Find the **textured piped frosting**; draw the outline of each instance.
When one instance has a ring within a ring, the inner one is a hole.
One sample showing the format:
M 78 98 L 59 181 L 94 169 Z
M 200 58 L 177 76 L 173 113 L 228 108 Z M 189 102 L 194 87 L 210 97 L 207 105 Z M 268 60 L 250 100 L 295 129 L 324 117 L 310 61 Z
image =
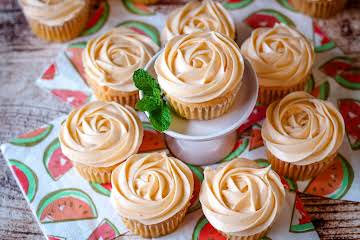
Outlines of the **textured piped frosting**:
M 233 40 L 226 36 L 216 32 L 197 32 L 191 34 L 178 36 L 171 39 L 166 45 L 163 51 L 157 59 L 155 63 L 155 68 L 160 86 L 168 95 L 187 103 L 200 103 L 209 101 L 225 95 L 230 92 L 238 89 L 242 82 L 244 67 L 244 63 L 238 46 Z
M 245 159 L 236 159 L 215 169 L 206 168 L 204 172 L 204 180 L 202 184 L 200 195 L 200 199 L 203 211 L 209 222 L 217 229 L 227 234 L 234 236 L 251 236 L 266 230 L 271 226 L 275 219 L 280 213 L 285 196 L 285 191 L 279 176 L 269 166 L 265 168 L 260 167 L 253 161 Z
M 312 44 L 300 33 L 292 28 L 284 24 L 275 24 L 274 28 L 258 28 L 252 31 L 251 36 L 245 41 L 241 47 L 241 53 L 250 61 L 256 72 L 259 79 L 260 86 L 271 87 L 293 86 L 305 80 L 310 73 L 314 60 L 314 52 Z
M 192 196 L 194 183 L 192 172 L 184 163 L 177 159 L 172 157 L 168 157 L 164 152 L 160 152 L 145 154 L 136 154 L 132 156 L 126 161 L 121 164 L 113 171 L 111 179 L 112 183 L 111 202 L 121 216 L 132 220 L 136 220 L 146 225 L 156 224 L 164 221 L 170 218 L 183 209 L 187 207 Z
M 59 136 L 62 152 L 70 159 L 75 162 L 95 167 L 111 167 L 125 160 L 131 155 L 137 152 L 142 142 L 143 134 L 143 129 L 142 124 L 135 111 L 131 108 L 122 106 L 114 102 L 107 103 L 96 101 L 89 103 L 78 109 L 73 110 L 62 125 Z
M 188 3 L 184 6 L 180 8 L 175 10 L 169 15 L 164 29 L 162 33 L 162 38 L 163 42 L 169 41 L 172 37 L 184 34 L 187 34 L 200 31 L 214 31 L 219 32 L 230 37 L 230 38 L 235 39 L 235 25 L 230 15 L 223 6 L 219 2 L 215 2 L 211 0 L 205 0 L 201 2 L 197 1 L 193 1 Z
M 133 82 L 132 78 L 134 71 L 145 66 L 155 53 L 159 50 L 159 46 L 154 43 L 151 38 L 136 32 L 126 27 L 118 27 L 96 38 L 89 41 L 83 55 L 83 62 L 87 76 L 95 81 L 100 85 L 124 92 L 132 92 L 137 90 Z
M 37 0 L 19 0 L 20 4 L 24 12 L 25 16 L 31 19 L 37 20 L 43 24 L 50 26 L 58 26 L 63 25 L 67 21 L 75 17 L 78 12 L 85 7 L 86 0 L 49 0 L 45 1 Z
M 280 160 L 298 165 L 306 165 L 320 161 L 329 156 L 336 153 L 342 143 L 344 135 L 344 121 L 340 113 L 330 102 L 317 99 L 305 92 L 295 92 L 288 95 L 281 100 L 273 103 L 267 108 L 266 119 L 262 128 L 262 136 L 267 149 Z

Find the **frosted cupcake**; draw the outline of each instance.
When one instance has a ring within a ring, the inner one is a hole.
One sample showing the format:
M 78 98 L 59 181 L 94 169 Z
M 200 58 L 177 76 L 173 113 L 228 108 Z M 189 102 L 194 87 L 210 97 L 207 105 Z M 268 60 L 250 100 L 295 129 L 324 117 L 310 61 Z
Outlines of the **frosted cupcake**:
M 121 216 L 126 227 L 134 233 L 143 237 L 150 238 L 162 236 L 173 232 L 179 225 L 182 221 L 189 206 L 193 192 L 194 182 L 192 173 L 188 166 L 176 158 L 169 157 L 164 153 L 155 152 L 147 154 L 136 154 L 131 157 L 114 170 L 111 180 L 112 184 L 111 200 L 112 204 Z
M 216 118 L 227 112 L 230 107 L 233 103 L 238 92 L 241 86 L 244 69 L 244 63 L 238 46 L 231 38 L 216 32 L 198 32 L 179 36 L 173 38 L 166 44 L 164 49 L 155 62 L 155 69 L 159 84 L 166 96 L 168 102 L 173 109 L 181 116 L 187 119 L 192 119 L 207 120 Z
M 272 28 L 258 28 L 254 30 L 249 38 L 245 41 L 241 47 L 241 52 L 251 63 L 255 70 L 259 80 L 259 91 L 258 102 L 266 105 L 285 96 L 290 92 L 303 90 L 306 83 L 310 76 L 314 60 L 314 50 L 312 45 L 301 33 L 290 27 L 284 24 L 277 24 Z
M 55 41 L 62 42 L 70 40 L 80 35 L 87 22 L 89 13 L 89 5 L 87 0 L 18 0 L 21 6 L 29 24 L 34 34 L 38 37 L 47 41 Z
M 213 227 L 218 230 L 229 239 L 236 240 L 252 240 L 261 239 L 268 232 L 280 213 L 285 197 L 285 190 L 278 175 L 272 170 L 270 166 L 263 168 L 259 167 L 256 162 L 245 159 L 235 159 L 215 169 L 205 168 L 204 175 L 204 180 L 201 187 L 200 196 L 200 200 L 204 214 Z
M 345 6 L 347 1 L 345 0 L 292 0 L 291 5 L 298 11 L 316 18 L 327 18 L 331 17 L 335 15 L 342 10 Z
M 165 43 L 173 37 L 178 35 L 187 34 L 200 31 L 215 31 L 223 34 L 235 40 L 235 25 L 230 15 L 220 2 L 215 2 L 211 0 L 205 0 L 201 2 L 197 1 L 192 1 L 188 3 L 184 6 L 180 8 L 175 10 L 169 14 L 165 27 L 162 33 L 162 42 Z
M 134 107 L 139 97 L 138 90 L 135 86 L 132 78 L 134 71 L 145 66 L 155 53 L 159 50 L 159 46 L 154 43 L 151 38 L 136 32 L 126 27 L 118 27 L 88 42 L 83 54 L 83 62 L 87 80 L 97 99 L 104 101 L 114 101 L 124 105 L 128 105 Z
M 131 155 L 137 152 L 141 144 L 143 136 L 143 128 L 140 120 L 133 109 L 129 107 L 124 107 L 114 102 L 108 103 L 97 101 L 86 104 L 82 107 L 71 112 L 61 127 L 59 138 L 63 154 L 70 159 L 81 176 L 90 181 L 100 183 L 110 183 L 112 170 Z
M 273 169 L 281 175 L 296 180 L 302 180 L 314 177 L 332 163 L 343 140 L 344 136 L 344 121 L 341 115 L 335 107 L 330 102 L 317 99 L 305 92 L 295 92 L 288 95 L 280 101 L 275 102 L 267 108 L 266 119 L 262 128 L 262 135 L 267 151 L 268 159 L 271 164 Z

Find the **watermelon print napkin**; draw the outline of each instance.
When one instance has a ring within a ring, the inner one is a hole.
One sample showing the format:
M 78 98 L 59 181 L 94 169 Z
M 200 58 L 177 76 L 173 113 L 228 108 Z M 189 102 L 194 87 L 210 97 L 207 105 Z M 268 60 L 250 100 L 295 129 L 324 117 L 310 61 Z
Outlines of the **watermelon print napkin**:
M 338 107 L 345 121 L 347 135 L 337 157 L 336 162 L 320 175 L 308 181 L 297 182 L 283 178 L 282 181 L 288 192 L 282 215 L 278 218 L 273 228 L 264 240 L 273 239 L 319 239 L 310 218 L 296 192 L 300 192 L 337 199 L 360 201 L 360 128 L 360 79 L 359 70 L 355 65 L 355 59 L 349 56 L 345 56 L 311 18 L 297 13 L 292 9 L 287 0 L 226 0 L 221 3 L 230 11 L 236 23 L 239 45 L 249 35 L 252 29 L 262 26 L 272 26 L 279 21 L 291 25 L 304 33 L 314 43 L 316 55 L 312 76 L 304 89 L 319 99 L 328 99 Z M 141 239 L 128 232 L 120 218 L 113 210 L 109 203 L 110 184 L 102 185 L 90 183 L 81 178 L 74 169 L 71 162 L 62 154 L 57 137 L 60 124 L 66 117 L 63 116 L 40 128 L 14 138 L 10 143 L 2 145 L 1 149 L 38 222 L 48 239 Z M 85 83 L 81 55 L 87 40 L 95 34 L 104 32 L 114 26 L 123 25 L 150 37 L 160 45 L 159 34 L 163 27 L 167 14 L 179 4 L 163 4 L 148 6 L 133 3 L 129 0 L 108 0 L 98 5 L 83 35 L 66 46 L 64 51 L 60 53 L 55 62 L 48 67 L 35 83 L 62 101 L 68 102 L 72 107 L 79 107 L 93 98 L 90 90 Z M 261 135 L 261 125 L 265 116 L 266 106 L 257 105 L 248 119 L 238 130 L 238 141 L 233 151 L 220 162 L 229 161 L 238 156 L 252 159 L 262 166 L 268 165 Z M 201 182 L 203 178 L 203 167 L 190 166 L 193 171 L 195 179 L 195 192 L 191 206 L 183 224 L 176 232 L 162 239 L 224 239 L 207 221 L 202 213 L 198 197 Z M 140 151 L 144 152 L 162 150 L 167 150 L 163 135 L 153 130 L 149 124 L 144 123 L 146 130 L 144 140 Z M 179 0 L 173 2 L 180 3 L 185 1 Z

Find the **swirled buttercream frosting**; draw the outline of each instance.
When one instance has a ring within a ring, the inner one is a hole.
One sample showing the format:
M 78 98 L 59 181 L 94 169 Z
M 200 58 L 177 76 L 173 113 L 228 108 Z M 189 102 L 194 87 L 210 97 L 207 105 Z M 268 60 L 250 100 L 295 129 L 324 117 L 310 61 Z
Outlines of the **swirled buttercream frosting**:
M 295 92 L 288 95 L 281 100 L 273 103 L 267 108 L 266 119 L 262 128 L 262 135 L 266 148 L 280 160 L 298 165 L 305 165 L 318 162 L 336 153 L 342 143 L 344 135 L 344 121 L 340 113 L 330 102 L 317 99 L 305 92 Z
M 20 4 L 23 10 L 26 17 L 36 20 L 46 25 L 52 26 L 56 26 L 63 25 L 67 21 L 71 19 L 76 16 L 85 5 L 87 0 L 19 0 Z
M 89 103 L 78 109 L 73 110 L 69 115 L 61 127 L 59 138 L 63 154 L 73 161 L 79 163 L 95 167 L 110 167 L 120 163 L 125 160 L 131 155 L 137 152 L 142 142 L 143 134 L 143 128 L 141 122 L 136 113 L 132 108 L 122 106 L 114 102 L 107 103 L 99 101 Z
M 169 95 L 184 102 L 191 103 L 201 103 L 209 101 L 225 95 L 230 92 L 237 90 L 241 84 L 244 70 L 244 63 L 238 46 L 233 40 L 226 36 L 216 32 L 197 32 L 191 34 L 178 36 L 173 38 L 166 44 L 164 49 L 155 62 L 155 69 L 161 88 Z
M 162 38 L 163 42 L 169 41 L 172 37 L 184 34 L 187 34 L 200 31 L 215 31 L 223 34 L 228 36 L 233 39 L 235 39 L 235 25 L 230 15 L 223 6 L 219 2 L 215 2 L 211 0 L 205 0 L 201 2 L 197 1 L 192 1 L 188 3 L 184 6 L 180 8 L 175 10 L 169 15 L 164 29 L 162 33 Z
M 259 85 L 267 87 L 293 86 L 306 80 L 311 71 L 314 60 L 314 52 L 312 44 L 299 32 L 292 28 L 284 24 L 277 24 L 272 28 L 258 28 L 252 31 L 251 36 L 245 41 L 241 47 L 241 53 L 250 61 L 256 72 L 259 79 Z
M 121 216 L 132 220 L 136 220 L 146 225 L 156 224 L 164 221 L 170 218 L 180 211 L 187 207 L 192 196 L 194 182 L 192 172 L 184 163 L 177 159 L 166 155 L 166 153 L 155 152 L 147 154 L 135 154 L 116 168 L 112 174 L 112 183 L 111 202 Z
M 159 46 L 154 43 L 151 38 L 136 32 L 129 28 L 125 27 L 118 27 L 96 38 L 89 41 L 83 54 L 83 62 L 87 76 L 95 81 L 100 85 L 124 92 L 128 92 L 137 91 L 132 78 L 134 71 L 145 66 L 155 53 L 159 50 Z
M 253 161 L 245 159 L 235 159 L 228 163 L 215 169 L 206 168 L 204 172 L 204 179 L 200 193 L 200 200 L 204 214 L 210 223 L 217 229 L 227 234 L 234 236 L 250 236 L 265 231 L 270 227 L 281 210 L 285 195 L 285 191 L 279 176 L 269 166 L 265 168 L 260 167 Z

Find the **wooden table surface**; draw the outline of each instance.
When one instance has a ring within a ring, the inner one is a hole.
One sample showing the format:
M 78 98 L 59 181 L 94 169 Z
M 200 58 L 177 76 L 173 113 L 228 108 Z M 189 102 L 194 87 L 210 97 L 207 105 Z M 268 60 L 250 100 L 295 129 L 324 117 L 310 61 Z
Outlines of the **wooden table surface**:
M 58 44 L 49 44 L 35 38 L 29 29 L 20 8 L 15 0 L 0 0 L 0 7 L 0 126 L 0 143 L 5 142 L 16 135 L 46 123 L 50 120 L 69 111 L 69 106 L 61 103 L 53 97 L 37 87 L 34 82 L 44 68 L 53 61 L 62 45 Z M 45 239 L 2 156 L 0 156 L 0 239 Z M 360 203 L 324 199 L 317 197 L 301 195 L 306 208 L 312 217 L 316 218 L 314 223 L 321 239 L 360 239 Z M 360 56 L 360 0 L 350 1 L 346 10 L 332 19 L 325 21 L 319 21 L 319 25 L 324 27 L 329 35 L 345 53 Z

